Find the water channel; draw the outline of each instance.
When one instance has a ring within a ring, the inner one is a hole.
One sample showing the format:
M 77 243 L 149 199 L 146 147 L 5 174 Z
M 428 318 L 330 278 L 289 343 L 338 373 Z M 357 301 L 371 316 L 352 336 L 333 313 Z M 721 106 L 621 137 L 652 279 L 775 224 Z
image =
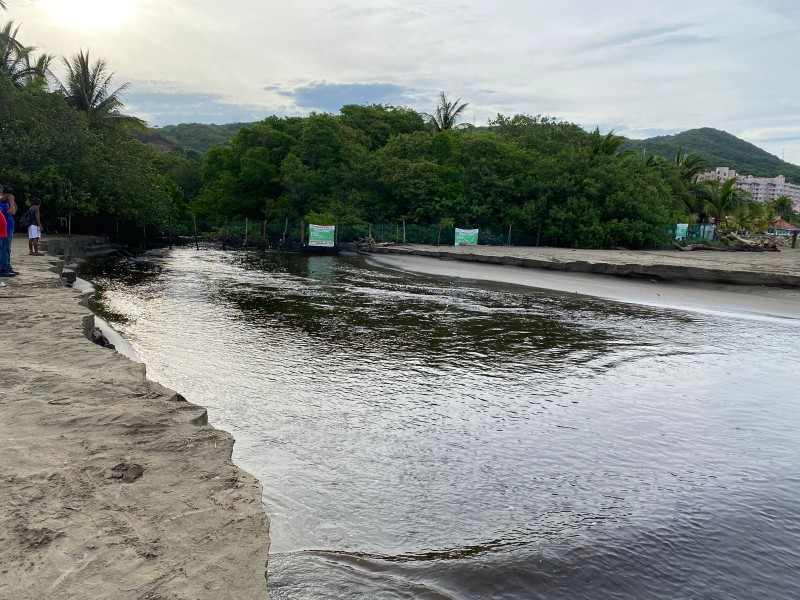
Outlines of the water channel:
M 271 520 L 269 591 L 273 600 L 368 599 L 735 599 L 800 597 L 800 398 L 797 376 L 800 320 L 744 318 L 638 306 L 534 289 L 410 274 L 378 267 L 357 256 L 322 257 L 179 249 L 135 260 L 104 259 L 83 265 L 81 276 L 98 285 L 97 309 L 132 343 L 152 378 L 208 408 L 211 423 L 236 437 L 234 461 L 262 481 L 264 507 Z

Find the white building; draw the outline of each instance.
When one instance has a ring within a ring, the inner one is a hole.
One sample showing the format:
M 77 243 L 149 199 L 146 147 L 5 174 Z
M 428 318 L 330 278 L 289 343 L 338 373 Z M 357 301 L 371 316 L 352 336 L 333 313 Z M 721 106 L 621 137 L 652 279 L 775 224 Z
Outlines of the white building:
M 715 171 L 711 171 L 698 175 L 698 181 L 715 180 L 722 182 L 735 178 L 737 182 L 735 187 L 743 189 L 751 193 L 754 200 L 758 202 L 770 202 L 782 195 L 788 196 L 796 209 L 800 209 L 800 186 L 786 182 L 783 175 L 771 178 L 737 175 L 735 170 L 725 167 L 717 167 Z

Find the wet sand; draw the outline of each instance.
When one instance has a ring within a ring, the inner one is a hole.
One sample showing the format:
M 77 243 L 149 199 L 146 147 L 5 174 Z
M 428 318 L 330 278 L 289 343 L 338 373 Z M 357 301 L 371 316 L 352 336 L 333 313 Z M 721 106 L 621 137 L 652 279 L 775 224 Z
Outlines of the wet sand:
M 28 256 L 27 241 L 21 235 L 13 243 L 13 264 L 22 275 L 5 281 L 0 291 L 0 485 L 0 597 L 18 600 L 71 598 L 170 599 L 267 598 L 265 576 L 268 545 L 268 520 L 262 509 L 260 482 L 231 463 L 233 437 L 208 425 L 206 411 L 146 378 L 144 366 L 88 341 L 84 327 L 91 326 L 92 314 L 80 304 L 81 293 L 64 286 L 56 273 L 61 262 L 48 256 Z M 137 465 L 144 469 L 140 477 L 129 482 L 138 472 Z
M 496 282 L 590 296 L 623 302 L 716 314 L 733 314 L 746 317 L 800 319 L 800 287 L 734 284 L 725 282 L 741 280 L 753 272 L 766 281 L 771 277 L 789 282 L 796 276 L 800 282 L 800 250 L 788 250 L 778 253 L 726 253 L 606 251 L 475 246 L 443 249 L 435 247 L 387 247 L 368 255 L 369 260 L 379 265 L 413 272 L 478 281 Z M 665 269 L 690 274 L 687 278 L 664 279 Z M 501 262 L 504 257 L 518 261 L 531 260 L 526 266 L 512 266 Z M 626 276 L 607 275 L 622 266 Z M 702 279 L 701 275 L 708 271 L 715 271 L 711 279 Z M 423 254 L 437 252 L 438 257 Z

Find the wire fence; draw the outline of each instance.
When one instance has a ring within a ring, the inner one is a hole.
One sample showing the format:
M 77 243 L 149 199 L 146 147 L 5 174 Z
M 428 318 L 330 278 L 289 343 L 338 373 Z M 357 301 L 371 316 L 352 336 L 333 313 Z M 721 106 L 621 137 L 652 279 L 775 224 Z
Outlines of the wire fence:
M 200 221 L 176 221 L 157 233 L 151 233 L 147 243 L 171 241 L 176 244 L 197 244 L 227 246 L 278 248 L 303 245 L 308 239 L 308 223 L 301 221 L 268 222 L 244 219 L 222 222 Z M 336 225 L 336 242 L 341 245 L 371 238 L 376 243 L 417 244 L 451 246 L 455 244 L 455 227 L 449 224 L 418 225 L 401 222 L 370 223 Z M 528 232 L 515 230 L 513 226 L 478 228 L 478 245 L 553 246 L 558 245 L 558 240 L 546 238 L 540 231 Z

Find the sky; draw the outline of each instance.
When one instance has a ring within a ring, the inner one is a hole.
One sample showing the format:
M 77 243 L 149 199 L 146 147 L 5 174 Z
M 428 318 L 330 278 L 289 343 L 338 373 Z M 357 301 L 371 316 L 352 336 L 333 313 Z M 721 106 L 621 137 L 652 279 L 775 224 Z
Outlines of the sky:
M 8 11 L 0 13 L 0 24 L 12 19 L 20 26 L 19 40 L 56 56 L 69 56 L 81 49 L 107 61 L 117 84 L 130 83 L 122 96 L 126 112 L 144 119 L 152 126 L 193 122 L 206 123 L 252 122 L 271 116 L 307 115 L 311 111 L 337 113 L 342 104 L 385 104 L 433 112 L 440 91 L 469 104 L 463 120 L 480 126 L 499 114 L 541 114 L 634 138 L 675 133 L 700 126 L 725 130 L 793 163 L 800 164 L 800 10 L 799 0 L 491 0 L 296 0 L 292 2 L 264 0 L 7 0 Z

